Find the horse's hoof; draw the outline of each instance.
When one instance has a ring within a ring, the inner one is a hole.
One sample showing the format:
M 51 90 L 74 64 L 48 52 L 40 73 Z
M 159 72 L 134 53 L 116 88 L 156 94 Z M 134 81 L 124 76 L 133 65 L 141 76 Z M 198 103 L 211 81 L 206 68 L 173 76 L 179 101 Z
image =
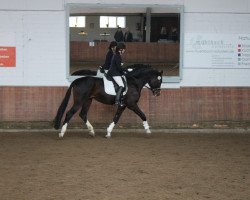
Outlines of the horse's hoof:
M 111 135 L 106 135 L 105 138 L 110 139 L 111 137 Z
M 95 133 L 93 132 L 89 132 L 88 134 L 90 135 L 88 136 L 95 137 Z
M 59 139 L 62 139 L 64 135 L 65 134 L 59 133 Z

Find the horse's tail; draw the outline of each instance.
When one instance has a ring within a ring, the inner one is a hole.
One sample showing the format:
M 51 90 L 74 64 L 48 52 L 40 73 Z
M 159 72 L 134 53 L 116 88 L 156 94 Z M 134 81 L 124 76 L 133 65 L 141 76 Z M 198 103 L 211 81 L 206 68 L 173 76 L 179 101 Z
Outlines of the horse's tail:
M 61 120 L 68 104 L 71 94 L 71 90 L 73 86 L 73 84 L 71 84 L 67 91 L 63 100 L 59 108 L 58 109 L 57 114 L 53 122 L 54 122 L 54 127 L 55 129 L 59 129 L 61 124 Z

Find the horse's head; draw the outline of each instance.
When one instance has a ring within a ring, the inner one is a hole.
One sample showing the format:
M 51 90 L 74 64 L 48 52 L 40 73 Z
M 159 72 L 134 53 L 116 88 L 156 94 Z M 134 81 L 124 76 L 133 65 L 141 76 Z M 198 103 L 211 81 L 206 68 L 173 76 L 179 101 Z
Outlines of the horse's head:
M 137 79 L 137 80 L 141 80 L 143 84 L 147 84 L 145 86 L 152 91 L 154 96 L 158 96 L 160 95 L 162 79 L 163 71 L 159 71 L 155 69 L 151 68 L 153 67 L 149 65 L 138 64 L 134 64 L 125 68 L 126 72 L 126 77 L 133 77 Z
M 149 88 L 153 93 L 154 96 L 159 96 L 161 91 L 162 76 L 163 72 L 164 71 L 157 71 L 154 73 L 152 73 L 152 75 L 148 83 L 149 87 Z

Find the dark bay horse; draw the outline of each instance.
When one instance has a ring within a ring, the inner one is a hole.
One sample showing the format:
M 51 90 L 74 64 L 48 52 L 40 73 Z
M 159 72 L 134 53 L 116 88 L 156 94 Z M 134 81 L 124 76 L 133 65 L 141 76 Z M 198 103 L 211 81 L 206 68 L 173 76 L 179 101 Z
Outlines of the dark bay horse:
M 73 81 L 69 87 L 63 100 L 57 112 L 54 122 L 54 128 L 59 129 L 61 125 L 61 120 L 65 111 L 71 95 L 71 90 L 73 90 L 74 101 L 73 105 L 67 113 L 60 133 L 59 132 L 59 137 L 63 137 L 66 131 L 69 122 L 73 115 L 81 108 L 80 116 L 86 125 L 89 131 L 90 135 L 94 136 L 94 131 L 93 127 L 88 120 L 87 115 L 89 109 L 91 105 L 93 99 L 104 104 L 114 105 L 115 101 L 115 96 L 106 94 L 104 90 L 104 86 L 103 79 L 101 78 L 89 76 L 84 76 L 86 77 L 79 78 Z M 112 122 L 107 129 L 107 133 L 106 137 L 109 138 L 111 137 L 111 133 L 114 127 L 118 122 L 121 115 L 126 108 L 127 108 L 133 111 L 142 119 L 144 128 L 145 128 L 147 134 L 151 133 L 145 114 L 141 111 L 137 104 L 140 98 L 142 87 L 147 86 L 151 90 L 154 96 L 160 96 L 160 89 L 162 81 L 162 76 L 163 72 L 152 68 L 152 66 L 142 65 L 139 67 L 131 67 L 131 70 L 127 69 L 127 73 L 126 75 L 128 87 L 127 93 L 124 97 L 125 106 L 118 106 L 118 107 Z

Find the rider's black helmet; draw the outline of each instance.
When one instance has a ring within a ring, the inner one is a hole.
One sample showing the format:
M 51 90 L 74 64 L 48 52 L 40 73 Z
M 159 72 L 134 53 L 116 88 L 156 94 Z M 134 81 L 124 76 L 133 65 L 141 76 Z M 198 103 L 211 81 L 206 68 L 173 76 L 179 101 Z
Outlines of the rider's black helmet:
M 112 41 L 109 46 L 110 51 L 112 48 L 117 46 L 117 42 L 116 41 Z
M 121 42 L 117 43 L 116 50 L 116 52 L 117 52 L 122 49 L 126 49 L 126 45 L 124 43 Z

